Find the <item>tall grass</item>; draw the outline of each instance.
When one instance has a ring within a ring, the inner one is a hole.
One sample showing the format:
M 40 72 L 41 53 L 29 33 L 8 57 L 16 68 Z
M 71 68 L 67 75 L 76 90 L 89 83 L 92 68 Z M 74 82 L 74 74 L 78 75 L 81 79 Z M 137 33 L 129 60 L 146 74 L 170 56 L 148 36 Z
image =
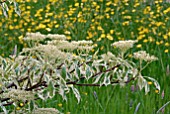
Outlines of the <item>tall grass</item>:
M 92 52 L 98 49 L 100 50 L 100 54 L 109 51 L 114 51 L 110 45 L 113 41 L 128 39 L 138 39 L 139 43 L 130 51 L 145 49 L 150 53 L 158 57 L 159 61 L 150 64 L 148 68 L 144 70 L 143 75 L 148 75 L 158 80 L 161 86 L 161 90 L 158 95 L 152 87 L 150 92 L 146 96 L 143 91 L 136 90 L 135 92 L 131 91 L 131 87 L 128 85 L 122 89 L 118 86 L 100 87 L 80 87 L 79 90 L 83 100 L 78 104 L 72 93 L 68 93 L 68 101 L 66 102 L 57 94 L 55 98 L 45 101 L 39 101 L 40 107 L 54 107 L 67 114 L 71 113 L 72 114 L 133 114 L 136 109 L 137 114 L 154 114 L 166 103 L 170 100 L 169 93 L 170 95 L 170 75 L 166 66 L 170 65 L 170 31 L 169 27 L 170 23 L 170 12 L 168 9 L 170 4 L 166 2 L 159 2 L 162 0 L 157 0 L 152 4 L 140 2 L 133 0 L 118 2 L 99 0 L 87 0 L 87 2 L 82 2 L 86 0 L 32 0 L 34 1 L 26 0 L 27 1 L 17 0 L 20 6 L 22 13 L 21 17 L 18 17 L 12 10 L 12 6 L 10 7 L 9 18 L 4 18 L 3 14 L 1 14 L 0 45 L 0 54 L 3 56 L 7 56 L 12 53 L 15 45 L 18 45 L 20 51 L 23 47 L 28 45 L 22 40 L 26 32 L 35 32 L 39 31 L 43 33 L 56 33 L 65 34 L 69 40 L 94 40 L 96 47 Z M 164 110 L 164 114 L 170 114 L 170 105 L 167 105 Z M 164 97 L 162 97 L 162 93 L 164 90 Z M 132 52 L 128 52 L 130 56 Z M 94 96 L 96 92 L 97 98 Z M 137 110 L 137 105 L 139 106 Z

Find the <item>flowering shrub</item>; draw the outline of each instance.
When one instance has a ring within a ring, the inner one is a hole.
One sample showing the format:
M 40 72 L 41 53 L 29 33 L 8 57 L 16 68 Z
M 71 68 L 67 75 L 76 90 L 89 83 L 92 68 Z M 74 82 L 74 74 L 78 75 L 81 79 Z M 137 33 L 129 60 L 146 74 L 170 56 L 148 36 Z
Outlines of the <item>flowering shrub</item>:
M 161 90 L 159 84 L 156 80 L 151 77 L 147 76 L 142 76 L 142 70 L 146 68 L 148 64 L 158 59 L 154 56 L 150 56 L 149 54 L 144 51 L 135 52 L 133 56 L 135 59 L 139 59 L 139 65 L 131 59 L 128 59 L 126 53 L 137 41 L 130 40 L 126 41 L 121 41 L 113 43 L 112 45 L 121 52 L 116 55 L 115 53 L 109 52 L 100 56 L 97 51 L 93 56 L 88 53 L 93 49 L 93 42 L 84 40 L 80 41 L 73 41 L 69 42 L 64 35 L 53 34 L 49 34 L 45 35 L 40 33 L 27 33 L 23 40 L 28 43 L 29 47 L 25 48 L 17 55 L 15 48 L 14 52 L 16 52 L 8 58 L 0 57 L 0 89 L 1 87 L 0 95 L 0 105 L 5 113 L 13 111 L 11 110 L 7 110 L 4 106 L 14 105 L 17 113 L 29 113 L 31 112 L 36 114 L 42 111 L 46 111 L 50 114 L 57 113 L 61 113 L 54 109 L 45 109 L 38 107 L 37 102 L 38 99 L 46 100 L 52 98 L 57 94 L 61 95 L 63 99 L 67 101 L 67 95 L 71 90 L 74 94 L 77 99 L 78 103 L 81 102 L 81 97 L 79 92 L 76 86 L 105 86 L 114 85 L 126 86 L 126 84 L 130 84 L 131 82 L 135 82 L 141 91 L 144 87 L 146 95 L 149 91 L 148 80 L 153 81 L 157 90 Z M 18 106 L 22 105 L 22 109 L 17 111 Z

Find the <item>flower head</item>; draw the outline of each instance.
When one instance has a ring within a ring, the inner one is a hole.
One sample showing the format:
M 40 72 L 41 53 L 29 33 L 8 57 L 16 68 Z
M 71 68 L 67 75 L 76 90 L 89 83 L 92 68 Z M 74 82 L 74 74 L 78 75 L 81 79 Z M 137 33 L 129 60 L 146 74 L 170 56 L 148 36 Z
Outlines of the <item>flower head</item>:
M 47 38 L 54 40 L 66 40 L 66 36 L 64 35 L 54 34 L 50 34 L 46 35 L 39 33 L 41 32 L 38 32 L 34 33 L 26 33 L 26 37 L 23 39 L 28 41 L 32 40 L 33 41 L 41 41 Z
M 33 92 L 29 91 L 22 90 L 18 89 L 10 89 L 9 91 L 2 94 L 3 97 L 5 97 L 13 99 L 15 101 L 22 100 L 23 101 L 27 101 L 34 100 L 34 96 Z
M 115 42 L 111 45 L 117 47 L 118 48 L 124 53 L 129 49 L 133 47 L 134 43 L 139 42 L 136 40 L 127 40 L 125 41 L 121 41 Z
M 35 110 L 34 109 L 33 114 L 59 114 L 60 113 L 57 109 L 53 108 L 39 108 Z
M 137 51 L 139 52 L 135 52 L 133 57 L 136 59 L 143 60 L 147 62 L 151 61 L 155 61 L 159 59 L 158 58 L 152 55 L 151 57 L 148 53 L 145 52 L 147 51 Z

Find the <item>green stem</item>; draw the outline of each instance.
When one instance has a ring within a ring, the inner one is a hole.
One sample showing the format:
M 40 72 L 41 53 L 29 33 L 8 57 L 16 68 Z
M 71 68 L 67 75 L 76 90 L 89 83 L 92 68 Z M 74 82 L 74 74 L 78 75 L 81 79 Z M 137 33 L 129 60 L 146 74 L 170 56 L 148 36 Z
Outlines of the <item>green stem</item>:
M 139 62 L 140 62 L 139 68 L 139 72 L 143 71 L 142 70 L 142 61 L 141 58 Z
M 147 63 L 141 70 L 141 71 L 145 69 L 151 62 L 147 62 Z

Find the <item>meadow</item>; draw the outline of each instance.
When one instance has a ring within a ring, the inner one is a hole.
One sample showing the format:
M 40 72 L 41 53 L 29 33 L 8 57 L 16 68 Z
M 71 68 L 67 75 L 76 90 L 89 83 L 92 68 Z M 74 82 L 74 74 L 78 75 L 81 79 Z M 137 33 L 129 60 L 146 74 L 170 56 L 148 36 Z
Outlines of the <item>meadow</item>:
M 161 87 L 160 91 L 154 88 L 154 84 L 152 82 L 148 81 L 150 88 L 150 93 L 145 94 L 144 90 L 140 91 L 133 82 L 127 83 L 123 88 L 118 85 L 114 86 L 110 85 L 106 87 L 78 87 L 81 97 L 82 97 L 80 103 L 78 103 L 73 93 L 69 93 L 67 102 L 59 95 L 55 95 L 55 97 L 44 101 L 38 99 L 39 107 L 52 107 L 57 109 L 65 114 L 156 114 L 160 108 L 170 101 L 170 47 L 170 3 L 162 0 L 152 0 L 148 2 L 144 2 L 140 0 L 81 0 L 17 0 L 21 11 L 21 16 L 19 16 L 15 13 L 12 5 L 9 5 L 8 18 L 4 17 L 3 12 L 0 11 L 1 27 L 0 32 L 0 55 L 3 57 L 7 57 L 12 54 L 15 47 L 17 45 L 18 52 L 24 48 L 28 47 L 28 43 L 23 40 L 27 32 L 40 32 L 44 34 L 64 34 L 67 38 L 68 41 L 89 40 L 93 41 L 94 48 L 90 51 L 90 55 L 94 53 L 98 50 L 98 54 L 100 55 L 110 51 L 114 53 L 118 53 L 113 46 L 110 46 L 113 42 L 123 40 L 138 40 L 138 41 L 133 48 L 126 52 L 126 58 L 133 60 L 132 56 L 134 51 L 143 50 L 157 57 L 159 61 L 155 61 L 146 68 L 141 74 L 152 77 L 158 81 Z M 170 114 L 170 105 L 167 105 L 158 112 L 161 114 Z M 7 106 L 8 109 L 13 108 L 13 106 Z M 18 107 L 19 111 L 23 107 Z

